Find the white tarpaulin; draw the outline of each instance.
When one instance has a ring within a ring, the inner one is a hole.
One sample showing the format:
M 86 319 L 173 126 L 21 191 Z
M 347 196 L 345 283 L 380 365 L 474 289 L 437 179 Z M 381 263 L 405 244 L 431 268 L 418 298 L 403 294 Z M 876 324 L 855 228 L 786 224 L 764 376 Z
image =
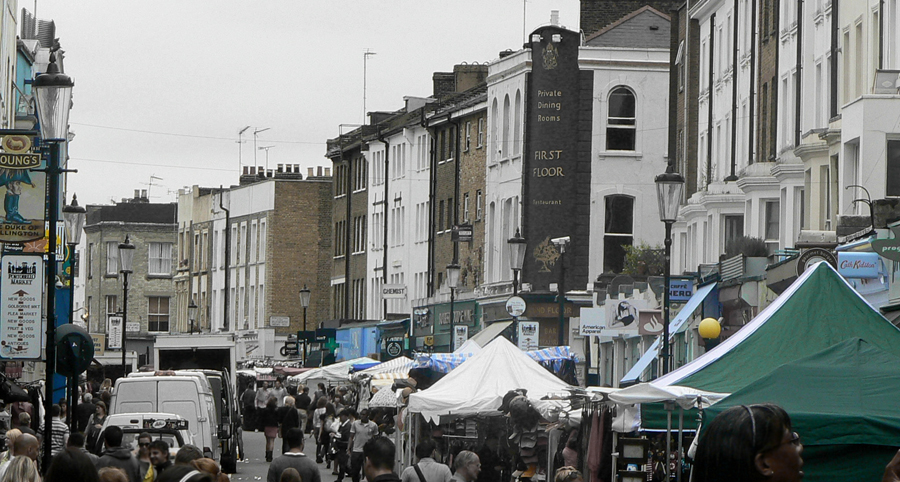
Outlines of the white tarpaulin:
M 426 390 L 411 394 L 409 398 L 409 411 L 422 414 L 427 420 L 436 421 L 443 415 L 469 415 L 497 411 L 502 403 L 503 396 L 511 390 L 526 389 L 528 398 L 540 409 L 547 404 L 539 400 L 547 394 L 566 394 L 571 387 L 551 373 L 503 337 L 491 342 L 481 351 Z
M 347 360 L 323 367 L 314 369 L 300 374 L 289 377 L 290 383 L 295 384 L 305 383 L 308 380 L 313 380 L 330 383 L 350 381 L 349 374 L 351 367 L 356 364 L 373 363 L 378 363 L 378 361 L 367 357 L 363 357 L 354 359 Z
M 642 383 L 610 393 L 609 398 L 617 403 L 624 404 L 657 403 L 655 402 L 673 401 L 685 410 L 694 407 L 704 408 L 730 395 L 726 393 L 707 392 L 689 387 L 673 386 L 660 387 L 647 383 Z
M 387 378 L 378 375 L 393 375 L 389 378 L 406 378 L 409 370 L 413 365 L 413 360 L 404 356 L 399 357 L 379 364 L 353 374 L 352 377 L 355 381 L 370 377 L 375 378 Z

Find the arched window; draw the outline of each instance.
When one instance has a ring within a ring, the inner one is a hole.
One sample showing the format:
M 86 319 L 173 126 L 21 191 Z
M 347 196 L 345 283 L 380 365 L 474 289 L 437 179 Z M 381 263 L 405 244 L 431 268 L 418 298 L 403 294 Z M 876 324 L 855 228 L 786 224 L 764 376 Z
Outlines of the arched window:
M 617 87 L 610 93 L 607 126 L 607 150 L 626 151 L 635 151 L 636 125 L 635 114 L 636 110 L 635 97 L 631 90 L 624 87 Z
M 489 160 L 495 161 L 498 159 L 499 145 L 498 125 L 500 124 L 498 105 L 496 97 L 492 104 L 490 123 L 491 126 L 489 143 L 491 146 L 491 151 L 489 155 Z
M 500 159 L 509 157 L 511 151 L 510 147 L 511 143 L 510 140 L 510 126 L 511 122 L 510 107 L 510 100 L 508 95 L 506 95 L 504 100 L 503 111 L 502 143 L 500 146 Z
M 633 246 L 633 212 L 634 198 L 626 195 L 613 195 L 605 197 L 605 206 L 603 264 L 605 272 L 619 273 L 623 271 L 625 259 L 625 246 Z
M 521 148 L 521 113 L 522 109 L 521 100 L 521 91 L 517 90 L 516 95 L 514 108 L 515 108 L 514 134 L 513 139 L 514 144 L 513 149 L 513 155 L 517 155 L 520 154 Z

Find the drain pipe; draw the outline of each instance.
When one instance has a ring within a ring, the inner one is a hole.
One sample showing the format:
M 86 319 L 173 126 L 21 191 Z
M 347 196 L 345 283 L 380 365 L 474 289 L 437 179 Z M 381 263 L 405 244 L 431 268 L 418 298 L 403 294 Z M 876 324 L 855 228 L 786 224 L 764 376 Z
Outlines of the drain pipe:
M 731 135 L 731 144 L 730 155 L 731 159 L 730 166 L 730 175 L 723 180 L 726 182 L 732 182 L 737 181 L 736 170 L 736 149 L 737 131 L 736 127 L 737 123 L 737 97 L 738 93 L 739 51 L 738 44 L 739 38 L 738 34 L 739 16 L 739 9 L 738 0 L 734 0 L 733 5 L 734 14 L 733 19 L 733 24 L 732 81 L 732 97 L 731 120 L 732 124 Z
M 389 168 L 389 155 L 390 147 L 389 142 L 384 138 L 379 125 L 377 140 L 383 143 L 385 148 L 384 155 L 384 187 L 383 208 L 384 219 L 383 220 L 383 239 L 382 246 L 383 250 L 382 269 L 382 284 L 386 285 L 388 281 L 387 267 L 388 257 L 388 220 Z M 383 318 L 386 319 L 387 311 L 387 299 L 382 299 L 383 311 Z
M 713 105 L 714 89 L 713 84 L 714 78 L 713 57 L 715 37 L 715 13 L 710 18 L 710 36 L 709 57 L 708 80 L 708 107 L 707 150 L 707 171 L 706 188 L 712 181 L 712 149 L 713 145 L 712 141 L 713 127 L 712 119 L 713 115 Z
M 230 231 L 230 210 L 224 206 L 223 198 L 225 191 L 220 184 L 219 197 L 219 206 L 225 213 L 224 246 L 225 244 L 224 255 L 225 272 L 224 293 L 223 298 L 224 302 L 223 325 L 223 331 L 228 331 L 229 327 L 230 284 L 229 267 L 231 250 L 230 249 L 231 240 Z

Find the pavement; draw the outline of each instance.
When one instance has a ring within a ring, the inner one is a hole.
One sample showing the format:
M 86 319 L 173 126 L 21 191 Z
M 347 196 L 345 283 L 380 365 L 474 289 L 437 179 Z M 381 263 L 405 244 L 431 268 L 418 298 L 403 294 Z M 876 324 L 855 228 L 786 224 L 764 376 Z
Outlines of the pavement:
M 239 461 L 237 467 L 238 473 L 231 475 L 231 481 L 236 482 L 251 482 L 266 481 L 269 463 L 265 461 L 265 435 L 261 432 L 245 432 L 243 434 L 243 444 L 246 455 L 245 460 Z M 322 482 L 332 482 L 337 479 L 330 468 L 326 468 L 324 463 L 318 465 Z M 315 462 L 315 443 L 311 436 L 307 436 L 304 453 L 310 456 Z M 274 457 L 281 455 L 282 440 L 276 437 Z M 344 477 L 344 482 L 351 482 L 350 476 Z

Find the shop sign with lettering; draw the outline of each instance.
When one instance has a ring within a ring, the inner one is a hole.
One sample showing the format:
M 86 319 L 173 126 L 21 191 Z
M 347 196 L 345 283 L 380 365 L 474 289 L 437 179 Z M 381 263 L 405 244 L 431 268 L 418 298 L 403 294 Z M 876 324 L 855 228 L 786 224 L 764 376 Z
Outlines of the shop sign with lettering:
M 865 252 L 838 252 L 838 272 L 846 278 L 871 279 L 878 278 L 882 272 L 880 268 L 882 263 L 877 253 Z
M 693 284 L 692 280 L 686 279 L 671 279 L 669 286 L 669 298 L 671 302 L 686 302 L 693 296 Z
M 0 280 L 0 293 L 2 293 L 3 307 L 0 311 L 0 357 L 8 359 L 41 359 L 42 339 L 42 316 L 44 277 L 44 264 L 41 256 L 31 255 L 6 255 L 2 257 L 2 280 Z
M 40 154 L 32 152 L 32 140 L 30 136 L 16 135 L 4 135 L 0 141 L 0 184 L 3 196 L 3 214 L 0 218 L 0 243 L 20 243 L 42 239 L 45 234 L 45 173 L 32 170 L 41 167 L 42 161 Z

